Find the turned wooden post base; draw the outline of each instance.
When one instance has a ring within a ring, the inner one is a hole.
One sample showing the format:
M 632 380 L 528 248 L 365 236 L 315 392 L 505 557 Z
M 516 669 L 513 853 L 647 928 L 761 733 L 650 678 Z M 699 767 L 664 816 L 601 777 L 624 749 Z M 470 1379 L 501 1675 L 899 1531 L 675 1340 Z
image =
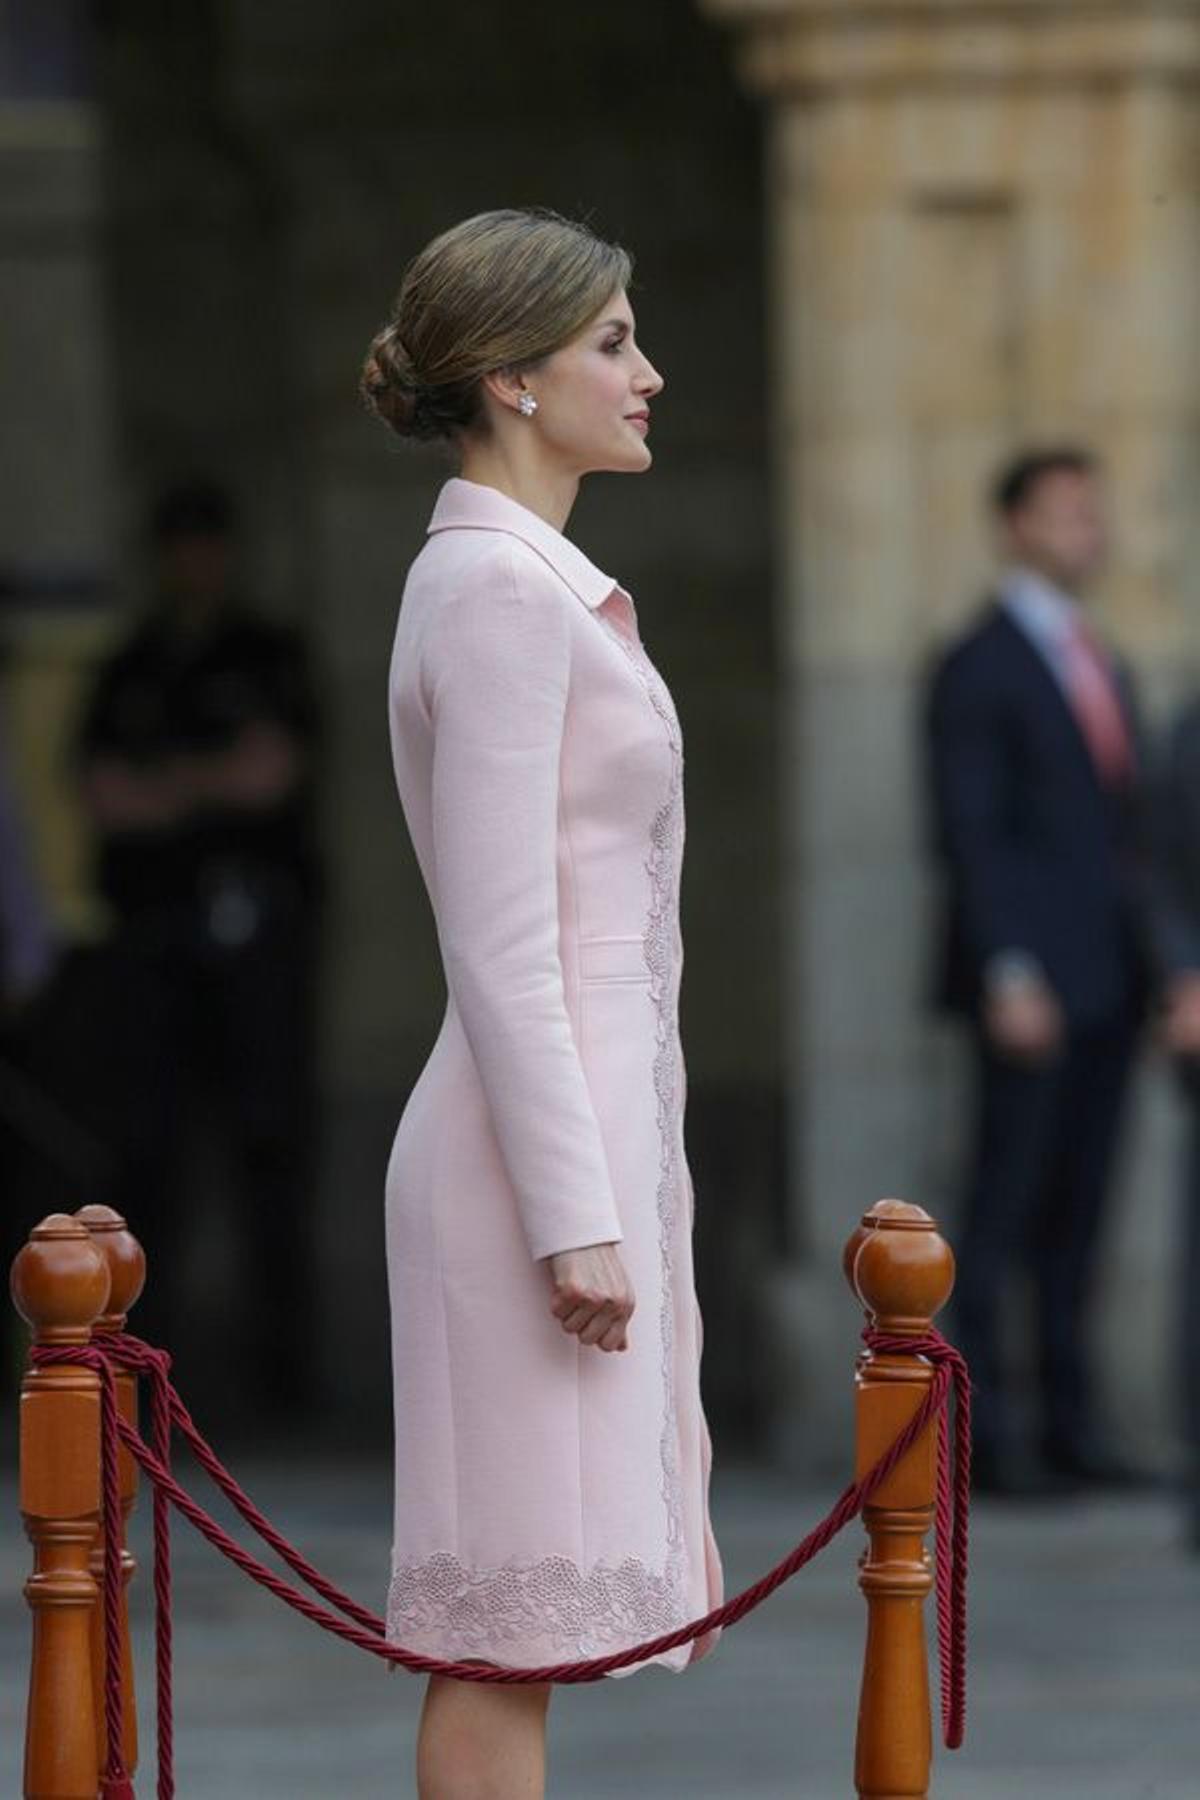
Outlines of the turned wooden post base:
M 869 1543 L 860 1561 L 860 1585 L 868 1607 L 868 1625 L 856 1741 L 855 1784 L 860 1800 L 923 1800 L 928 1793 L 933 1740 L 923 1606 L 934 1580 L 925 1540 L 935 1515 L 938 1421 L 934 1420 L 883 1483 L 862 1513 Z M 949 1296 L 953 1282 L 953 1257 L 931 1218 L 920 1207 L 882 1200 L 867 1213 L 845 1248 L 845 1271 L 873 1326 L 889 1333 L 921 1337 Z M 933 1367 L 924 1356 L 864 1351 L 856 1373 L 856 1473 L 860 1478 L 875 1464 L 921 1407 L 933 1378 Z
M 20 1420 L 20 1506 L 34 1553 L 34 1570 L 23 1590 L 33 1615 L 23 1792 L 26 1800 L 95 1800 L 106 1759 L 102 1588 L 100 1376 L 90 1367 L 64 1364 L 27 1369 L 22 1384 Z M 145 1258 L 120 1217 L 108 1208 L 88 1207 L 75 1217 L 53 1214 L 38 1224 L 11 1267 L 11 1295 L 39 1347 L 85 1346 L 98 1334 L 123 1330 L 126 1311 L 141 1291 Z M 123 1616 L 124 1750 L 127 1770 L 133 1771 L 138 1750 L 127 1616 Z M 136 1465 L 123 1450 L 120 1463 L 123 1520 L 128 1517 L 136 1495 Z M 126 1418 L 137 1419 L 133 1377 L 118 1380 L 118 1405 Z M 122 1554 L 126 1585 L 134 1572 L 133 1558 Z

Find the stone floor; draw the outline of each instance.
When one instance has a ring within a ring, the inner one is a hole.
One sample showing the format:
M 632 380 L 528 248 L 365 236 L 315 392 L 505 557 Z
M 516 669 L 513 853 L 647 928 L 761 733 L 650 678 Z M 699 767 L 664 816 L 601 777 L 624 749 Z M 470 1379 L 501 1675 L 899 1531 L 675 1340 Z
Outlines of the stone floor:
M 1164 1496 L 1015 1508 L 980 1503 L 974 1513 L 969 1717 L 966 1748 L 937 1756 L 932 1792 L 957 1800 L 1194 1800 L 1200 1781 L 1200 1560 L 1182 1553 L 1175 1510 Z M 820 1560 L 728 1633 L 711 1658 L 683 1676 L 654 1669 L 623 1681 L 557 1691 L 552 1702 L 549 1794 L 553 1800 L 834 1800 L 848 1795 L 864 1612 L 853 1579 L 861 1532 L 854 1523 Z M 176 1560 L 177 1765 L 179 1800 L 386 1800 L 415 1794 L 411 1771 L 421 1678 L 386 1675 L 379 1665 L 287 1613 L 179 1528 Z M 238 1458 L 238 1473 L 271 1514 L 341 1585 L 377 1606 L 388 1549 L 388 1470 L 382 1466 Z M 712 1506 L 731 1593 L 755 1578 L 792 1546 L 831 1499 L 752 1466 L 722 1464 L 718 1455 Z M 28 1626 L 19 1588 L 28 1563 L 10 1477 L 2 1494 L 11 1525 L 0 1541 L 0 1792 L 17 1795 Z M 138 1582 L 139 1667 L 148 1753 L 152 1745 L 147 1587 Z M 144 1550 L 146 1521 L 142 1508 L 134 1549 Z

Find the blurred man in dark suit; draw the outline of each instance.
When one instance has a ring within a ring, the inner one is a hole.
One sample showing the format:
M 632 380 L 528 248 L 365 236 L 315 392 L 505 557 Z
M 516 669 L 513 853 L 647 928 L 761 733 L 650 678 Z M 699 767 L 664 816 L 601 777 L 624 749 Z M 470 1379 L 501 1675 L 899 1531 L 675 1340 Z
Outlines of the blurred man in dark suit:
M 1145 994 L 1139 757 L 1130 682 L 1093 630 L 1083 599 L 1107 551 L 1103 496 L 1096 461 L 1084 450 L 1066 448 L 1022 455 L 1003 472 L 992 494 L 1007 562 L 984 614 L 940 662 L 931 684 L 927 717 L 929 776 L 947 899 L 939 953 L 941 1002 L 969 1019 L 973 1035 L 977 1109 L 958 1260 L 957 1329 L 974 1381 L 978 1483 L 994 1491 L 1029 1492 L 1070 1483 L 1126 1480 L 1133 1474 L 1104 1439 L 1090 1380 L 1085 1342 L 1088 1303 L 1118 1130 Z M 1003 1310 L 1011 1275 L 1023 1267 L 1034 1279 L 1039 1337 L 1040 1445 L 1022 1429 L 1001 1354 Z

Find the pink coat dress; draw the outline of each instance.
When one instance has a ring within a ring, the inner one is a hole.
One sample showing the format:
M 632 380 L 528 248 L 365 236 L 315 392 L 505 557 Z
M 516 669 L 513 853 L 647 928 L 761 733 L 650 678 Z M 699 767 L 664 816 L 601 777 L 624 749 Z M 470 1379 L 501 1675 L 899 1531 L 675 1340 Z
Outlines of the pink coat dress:
M 403 593 L 390 674 L 390 727 L 398 793 L 434 912 L 449 997 L 442 1028 L 400 1119 L 386 1178 L 386 1234 L 393 1351 L 396 1464 L 394 1534 L 387 1617 L 390 1640 L 427 1654 L 521 1666 L 607 1654 L 676 1627 L 721 1602 L 724 1579 L 707 1507 L 712 1452 L 699 1389 L 702 1330 L 690 1250 L 694 1202 L 683 1137 L 686 1079 L 676 1016 L 683 954 L 677 914 L 684 832 L 681 729 L 669 692 L 642 647 L 632 598 L 539 516 L 491 487 L 455 477 L 445 483 Z M 551 1313 L 550 1253 L 615 1240 L 637 1298 L 623 1353 L 581 1344 Z M 631 1666 L 681 1669 L 714 1648 L 719 1632 Z

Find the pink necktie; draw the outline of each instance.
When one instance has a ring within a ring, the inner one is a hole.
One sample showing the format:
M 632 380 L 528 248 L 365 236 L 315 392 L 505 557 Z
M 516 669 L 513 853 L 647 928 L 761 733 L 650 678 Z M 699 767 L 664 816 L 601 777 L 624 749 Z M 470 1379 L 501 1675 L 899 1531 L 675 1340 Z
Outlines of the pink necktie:
M 1082 621 L 1074 620 L 1065 641 L 1067 685 L 1071 704 L 1101 780 L 1114 785 L 1128 780 L 1133 771 L 1133 747 L 1110 667 L 1093 634 Z

